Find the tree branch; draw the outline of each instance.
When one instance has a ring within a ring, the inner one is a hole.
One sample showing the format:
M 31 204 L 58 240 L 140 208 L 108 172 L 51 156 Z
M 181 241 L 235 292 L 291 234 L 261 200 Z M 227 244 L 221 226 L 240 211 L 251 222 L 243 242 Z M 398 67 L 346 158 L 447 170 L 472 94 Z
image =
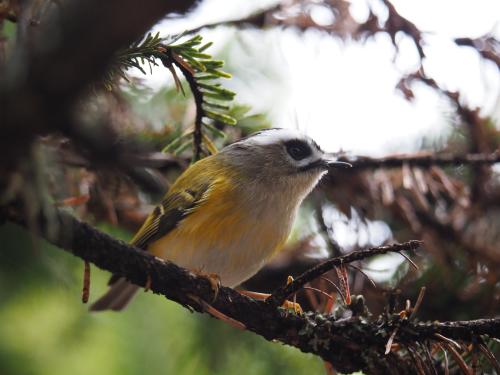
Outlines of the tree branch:
M 265 302 L 252 300 L 229 288 L 221 287 L 215 299 L 209 281 L 177 266 L 117 240 L 78 220 L 62 210 L 56 210 L 54 222 L 48 223 L 41 215 L 38 219 L 42 236 L 55 245 L 101 268 L 124 277 L 142 287 L 147 286 L 155 293 L 160 294 L 186 307 L 202 312 L 207 303 L 229 317 L 243 324 L 249 330 L 269 340 L 277 340 L 306 352 L 315 354 L 332 363 L 338 371 L 349 372 L 364 370 L 373 373 L 381 373 L 391 366 L 402 374 L 412 374 L 412 365 L 396 353 L 390 353 L 386 356 L 382 355 L 388 337 L 395 327 L 399 327 L 397 340 L 402 343 L 412 343 L 425 340 L 438 340 L 434 335 L 438 333 L 454 340 L 470 340 L 472 336 L 487 334 L 491 337 L 500 338 L 500 319 L 479 320 L 467 322 L 421 323 L 411 320 L 401 320 L 398 315 L 370 320 L 366 317 L 357 316 L 347 319 L 340 319 L 311 312 L 298 316 Z M 405 244 L 386 247 L 354 253 L 343 258 L 344 263 L 371 255 L 392 251 L 401 251 L 400 247 L 413 248 L 420 242 L 411 242 Z M 4 218 L 26 227 L 26 223 L 13 208 L 0 212 Z M 45 230 L 49 226 L 54 229 L 54 225 L 61 230 Z M 200 303 L 200 299 L 207 302 Z
M 360 251 L 356 251 L 343 256 L 336 257 L 323 262 L 308 270 L 301 275 L 292 282 L 287 285 L 276 290 L 267 300 L 267 302 L 275 306 L 279 306 L 291 295 L 299 291 L 302 287 L 335 267 L 364 259 L 377 255 L 384 254 L 390 252 L 399 252 L 407 250 L 415 250 L 423 243 L 420 241 L 413 240 L 404 243 L 372 248 Z
M 344 161 L 352 164 L 352 168 L 342 170 L 346 173 L 356 172 L 360 170 L 378 168 L 399 168 L 406 164 L 410 166 L 415 166 L 424 168 L 428 168 L 434 166 L 439 166 L 443 167 L 450 166 L 471 165 L 469 166 L 490 165 L 495 164 L 500 162 L 500 153 L 496 152 L 489 154 L 482 153 L 461 155 L 445 154 L 436 155 L 434 154 L 423 154 L 420 152 L 415 154 L 396 156 L 391 156 L 379 158 L 374 158 L 362 156 L 354 157 L 339 157 L 339 161 Z

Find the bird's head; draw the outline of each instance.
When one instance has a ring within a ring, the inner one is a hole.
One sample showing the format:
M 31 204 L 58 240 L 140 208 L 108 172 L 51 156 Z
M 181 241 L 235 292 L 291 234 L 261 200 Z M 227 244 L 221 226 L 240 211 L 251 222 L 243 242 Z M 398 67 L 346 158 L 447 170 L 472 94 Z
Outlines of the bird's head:
M 347 163 L 337 161 L 325 154 L 314 140 L 296 130 L 274 128 L 261 131 L 230 145 L 223 149 L 221 153 L 241 172 L 246 176 L 255 179 L 279 183 L 307 185 L 318 182 L 319 178 L 333 168 L 351 166 Z

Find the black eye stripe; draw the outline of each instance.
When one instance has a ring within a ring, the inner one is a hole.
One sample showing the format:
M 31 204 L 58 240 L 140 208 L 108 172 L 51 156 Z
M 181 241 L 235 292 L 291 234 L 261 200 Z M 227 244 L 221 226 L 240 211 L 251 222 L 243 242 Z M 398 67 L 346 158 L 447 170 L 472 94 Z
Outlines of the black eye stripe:
M 312 151 L 310 146 L 306 142 L 297 139 L 295 140 L 286 141 L 285 146 L 288 154 L 295 160 L 301 160 L 306 158 L 312 155 Z

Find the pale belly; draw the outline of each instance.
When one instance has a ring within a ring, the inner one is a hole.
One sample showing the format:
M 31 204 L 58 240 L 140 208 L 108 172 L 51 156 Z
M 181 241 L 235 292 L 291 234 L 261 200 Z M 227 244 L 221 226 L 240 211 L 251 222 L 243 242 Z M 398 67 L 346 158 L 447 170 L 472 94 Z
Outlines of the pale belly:
M 223 285 L 233 287 L 238 285 L 248 279 L 260 270 L 279 249 L 281 249 L 289 234 L 293 218 L 291 216 L 287 219 L 275 213 L 257 218 L 243 221 L 230 215 L 216 218 L 212 216 L 209 221 L 200 215 L 193 213 L 181 222 L 179 226 L 166 236 L 150 245 L 147 249 L 157 256 L 169 260 L 186 269 L 208 274 L 214 273 L 219 276 Z
M 164 254 L 160 257 L 167 259 L 184 268 L 204 274 L 217 274 L 224 286 L 235 287 L 251 277 L 261 269 L 274 252 L 270 251 L 257 257 L 245 257 L 244 253 L 255 250 L 247 244 L 239 244 L 234 246 L 222 248 L 212 247 L 201 247 L 194 248 L 186 242 L 184 243 L 183 250 L 170 247 L 164 247 Z M 248 259 L 241 259 L 244 257 Z

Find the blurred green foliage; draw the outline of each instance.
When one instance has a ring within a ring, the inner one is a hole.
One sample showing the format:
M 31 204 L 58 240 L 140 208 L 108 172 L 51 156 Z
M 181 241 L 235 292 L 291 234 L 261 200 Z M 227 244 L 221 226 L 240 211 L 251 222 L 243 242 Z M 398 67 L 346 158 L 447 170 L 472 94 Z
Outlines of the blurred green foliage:
M 304 354 L 293 348 L 269 342 L 249 332 L 241 332 L 205 315 L 194 314 L 174 303 L 151 293 L 140 293 L 124 312 L 89 313 L 81 300 L 83 264 L 81 260 L 41 242 L 34 243 L 27 232 L 11 225 L 2 225 L 0 229 L 2 248 L 0 252 L 0 375 L 115 374 L 234 374 L 236 370 L 240 375 L 255 374 L 323 374 L 323 364 L 319 358 Z M 91 273 L 91 301 L 104 292 L 109 274 L 92 266 Z M 129 234 L 119 230 L 100 226 L 113 236 L 128 240 Z

